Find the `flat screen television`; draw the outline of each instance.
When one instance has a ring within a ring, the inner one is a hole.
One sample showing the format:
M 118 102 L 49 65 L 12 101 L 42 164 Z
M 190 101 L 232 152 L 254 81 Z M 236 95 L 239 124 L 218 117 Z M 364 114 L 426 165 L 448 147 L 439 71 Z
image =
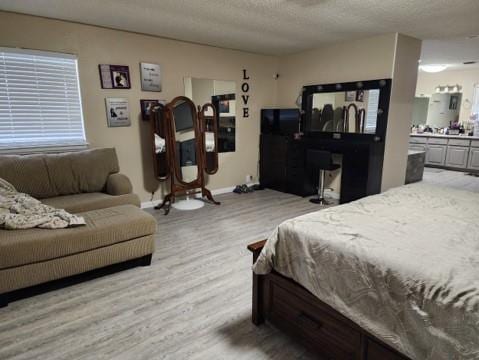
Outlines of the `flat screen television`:
M 300 113 L 299 109 L 295 109 L 261 109 L 261 133 L 264 134 L 287 135 L 291 135 L 299 131 Z
M 191 111 L 191 107 L 186 102 L 182 102 L 176 106 L 173 111 L 176 131 L 188 130 L 193 128 L 193 119 Z

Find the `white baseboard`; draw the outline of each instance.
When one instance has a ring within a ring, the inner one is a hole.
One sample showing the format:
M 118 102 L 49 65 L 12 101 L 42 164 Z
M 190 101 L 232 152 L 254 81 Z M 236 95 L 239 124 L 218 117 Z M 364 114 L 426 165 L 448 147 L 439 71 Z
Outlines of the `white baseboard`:
M 161 198 L 160 200 L 155 200 L 151 201 L 141 202 L 141 205 L 140 205 L 142 209 L 151 208 L 152 208 L 161 203 L 162 202 Z
M 236 186 L 230 186 L 232 187 L 228 187 L 211 190 L 212 195 L 219 195 L 233 192 Z M 143 202 L 141 203 L 141 207 L 142 209 L 154 207 L 162 202 L 162 198 L 158 200 L 149 201 Z M 260 183 L 251 183 L 246 185 L 249 185 L 247 186 L 257 185 Z M 199 193 L 194 196 L 198 197 L 201 197 L 201 193 Z

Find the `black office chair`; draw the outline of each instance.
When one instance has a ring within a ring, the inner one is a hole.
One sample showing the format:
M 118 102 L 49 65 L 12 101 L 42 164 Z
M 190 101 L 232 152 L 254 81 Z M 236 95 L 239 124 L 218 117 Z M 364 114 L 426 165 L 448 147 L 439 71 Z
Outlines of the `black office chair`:
M 333 171 L 339 169 L 340 165 L 332 163 L 332 153 L 328 151 L 308 149 L 307 152 L 307 164 L 309 168 L 319 169 L 318 197 L 310 199 L 310 202 L 323 205 L 328 205 L 328 202 L 325 201 L 324 196 L 325 172 L 328 171 Z

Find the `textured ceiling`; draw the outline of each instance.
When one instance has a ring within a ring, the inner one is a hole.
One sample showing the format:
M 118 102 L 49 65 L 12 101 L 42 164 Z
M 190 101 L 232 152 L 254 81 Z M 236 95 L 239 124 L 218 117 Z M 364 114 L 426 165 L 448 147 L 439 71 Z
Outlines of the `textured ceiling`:
M 20 0 L 0 0 L 0 9 L 109 27 L 216 46 L 267 54 L 286 54 L 314 48 L 324 44 L 385 33 L 397 32 L 423 39 L 440 39 L 463 38 L 468 35 L 479 34 L 479 0 L 253 0 Z

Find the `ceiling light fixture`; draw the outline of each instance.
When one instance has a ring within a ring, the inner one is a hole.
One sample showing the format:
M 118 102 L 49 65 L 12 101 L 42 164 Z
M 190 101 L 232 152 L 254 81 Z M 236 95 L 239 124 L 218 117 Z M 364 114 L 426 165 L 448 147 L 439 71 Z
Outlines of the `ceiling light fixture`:
M 448 67 L 448 65 L 442 64 L 430 64 L 426 65 L 420 65 L 419 67 L 422 71 L 430 73 L 435 73 L 443 71 Z

